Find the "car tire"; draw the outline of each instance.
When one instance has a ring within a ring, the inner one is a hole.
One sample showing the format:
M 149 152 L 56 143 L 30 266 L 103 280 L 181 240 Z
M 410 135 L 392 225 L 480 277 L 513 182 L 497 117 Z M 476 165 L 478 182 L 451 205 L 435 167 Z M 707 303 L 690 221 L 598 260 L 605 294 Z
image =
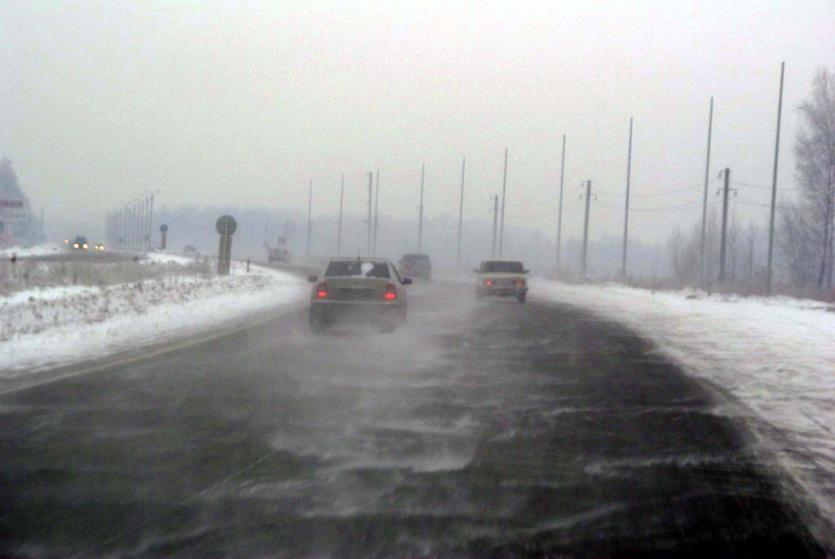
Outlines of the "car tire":
M 520 303 L 525 303 L 526 301 L 527 292 L 522 292 L 517 295 L 517 298 Z

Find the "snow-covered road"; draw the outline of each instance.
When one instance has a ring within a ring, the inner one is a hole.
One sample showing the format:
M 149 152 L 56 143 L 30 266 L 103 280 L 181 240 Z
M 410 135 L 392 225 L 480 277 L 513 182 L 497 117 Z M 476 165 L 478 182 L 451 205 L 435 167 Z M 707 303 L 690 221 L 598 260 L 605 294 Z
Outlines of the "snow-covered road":
M 780 297 L 770 298 L 707 295 L 697 292 L 656 292 L 613 285 L 604 286 L 572 285 L 534 280 L 531 293 L 540 293 L 552 300 L 588 308 L 598 314 L 626 325 L 655 342 L 661 351 L 674 359 L 692 374 L 725 390 L 750 408 L 762 434 L 767 438 L 790 472 L 816 498 L 824 513 L 835 520 L 835 394 L 835 313 L 830 305 L 821 302 Z

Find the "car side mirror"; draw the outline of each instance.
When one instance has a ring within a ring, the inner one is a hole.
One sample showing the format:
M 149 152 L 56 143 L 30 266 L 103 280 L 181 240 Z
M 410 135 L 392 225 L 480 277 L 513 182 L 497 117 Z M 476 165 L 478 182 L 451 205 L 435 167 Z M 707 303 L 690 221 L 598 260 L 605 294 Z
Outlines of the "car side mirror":
M 313 283 L 317 281 L 318 280 L 318 276 L 316 275 L 309 275 L 307 279 L 308 282 Z
M 401 282 L 402 285 L 411 285 L 413 284 L 413 280 L 410 278 L 403 278 Z

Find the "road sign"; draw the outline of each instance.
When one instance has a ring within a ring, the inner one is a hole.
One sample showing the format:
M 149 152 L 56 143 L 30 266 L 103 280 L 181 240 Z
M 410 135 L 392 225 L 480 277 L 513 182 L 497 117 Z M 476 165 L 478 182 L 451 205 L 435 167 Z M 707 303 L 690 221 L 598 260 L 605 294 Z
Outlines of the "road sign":
M 224 215 L 217 219 L 216 226 L 217 232 L 222 235 L 226 234 L 231 235 L 235 233 L 237 228 L 237 222 L 232 216 L 228 215 Z
M 218 275 L 228 275 L 231 267 L 231 238 L 237 228 L 236 220 L 231 216 L 227 215 L 223 215 L 216 221 L 216 228 L 220 236 L 218 255 Z

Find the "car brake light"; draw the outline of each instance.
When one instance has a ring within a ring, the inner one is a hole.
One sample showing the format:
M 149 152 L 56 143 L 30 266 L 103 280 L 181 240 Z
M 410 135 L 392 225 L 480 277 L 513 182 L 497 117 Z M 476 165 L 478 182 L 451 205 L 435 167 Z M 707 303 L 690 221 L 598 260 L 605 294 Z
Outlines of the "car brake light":
M 317 285 L 316 292 L 316 299 L 324 299 L 328 297 L 328 293 L 327 286 L 326 282 L 322 282 Z
M 493 283 L 494 282 L 490 279 L 486 279 L 485 281 L 484 279 L 484 285 L 488 287 L 492 287 Z
M 397 300 L 397 294 L 395 286 L 392 284 L 388 284 L 385 289 L 384 298 L 386 300 Z

